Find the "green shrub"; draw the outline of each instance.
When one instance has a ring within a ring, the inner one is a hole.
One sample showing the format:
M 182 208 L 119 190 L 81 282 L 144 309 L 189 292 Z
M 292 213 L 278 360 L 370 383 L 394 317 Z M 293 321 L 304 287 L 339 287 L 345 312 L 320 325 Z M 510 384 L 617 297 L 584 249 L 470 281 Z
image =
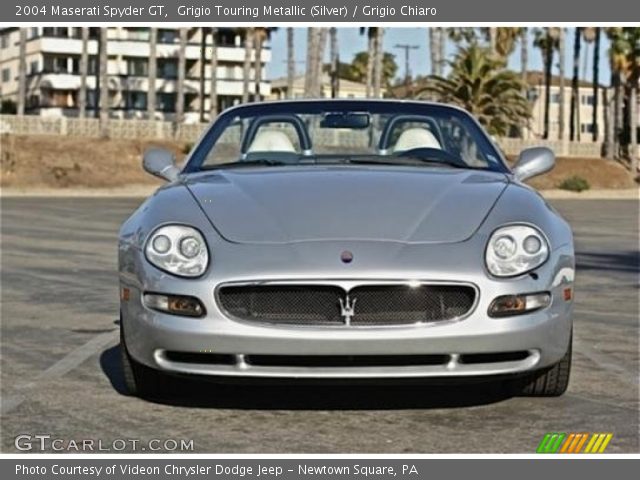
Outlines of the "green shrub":
M 590 186 L 587 180 L 577 175 L 574 175 L 563 180 L 559 185 L 560 189 L 572 191 L 577 192 L 588 190 Z

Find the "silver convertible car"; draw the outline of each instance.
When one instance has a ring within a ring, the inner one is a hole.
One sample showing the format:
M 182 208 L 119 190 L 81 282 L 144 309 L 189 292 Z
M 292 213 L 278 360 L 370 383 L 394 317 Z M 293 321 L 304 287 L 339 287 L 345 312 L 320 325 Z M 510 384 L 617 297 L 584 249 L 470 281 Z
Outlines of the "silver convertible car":
M 144 153 L 144 169 L 169 181 L 146 200 L 120 228 L 119 251 L 122 362 L 126 384 L 132 395 L 152 396 L 163 390 L 167 374 L 255 379 L 378 380 L 447 381 L 488 380 L 516 388 L 521 395 L 554 396 L 563 394 L 568 386 L 571 357 L 574 251 L 571 228 L 543 198 L 521 181 L 552 169 L 555 155 L 544 147 L 524 149 L 512 169 L 480 124 L 464 110 L 436 103 L 372 100 L 317 100 L 250 104 L 228 109 L 205 131 L 180 168 L 168 151 L 153 149 Z

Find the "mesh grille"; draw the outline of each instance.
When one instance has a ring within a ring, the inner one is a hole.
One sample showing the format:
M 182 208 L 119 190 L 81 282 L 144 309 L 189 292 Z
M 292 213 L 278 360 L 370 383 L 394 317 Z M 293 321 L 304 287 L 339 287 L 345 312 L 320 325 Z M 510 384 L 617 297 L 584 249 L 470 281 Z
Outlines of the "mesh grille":
M 346 324 L 341 312 L 340 300 L 345 300 L 346 294 L 342 288 L 336 286 L 296 285 L 253 285 L 251 286 L 232 286 L 222 287 L 219 292 L 219 301 L 223 310 L 233 317 L 248 321 L 296 325 L 317 325 L 338 326 Z M 427 323 L 449 320 L 465 315 L 473 306 L 475 299 L 475 290 L 470 286 L 447 285 L 423 285 L 415 288 L 403 285 L 368 285 L 354 288 L 348 294 L 355 312 L 349 321 L 352 326 L 373 326 Z
M 344 294 L 342 288 L 327 286 L 297 286 L 277 285 L 279 286 L 241 286 L 225 287 L 220 290 L 219 298 L 223 308 L 232 316 L 243 320 L 298 325 L 340 325 L 344 323 L 340 314 L 339 300 Z
M 464 315 L 470 310 L 474 302 L 475 292 L 473 288 L 461 286 L 440 286 L 426 285 L 414 288 L 402 285 L 397 286 L 373 286 L 357 287 L 350 292 L 350 297 L 357 299 L 355 307 L 355 314 L 351 322 L 354 325 L 407 324 L 415 323 L 434 322 L 453 319 Z

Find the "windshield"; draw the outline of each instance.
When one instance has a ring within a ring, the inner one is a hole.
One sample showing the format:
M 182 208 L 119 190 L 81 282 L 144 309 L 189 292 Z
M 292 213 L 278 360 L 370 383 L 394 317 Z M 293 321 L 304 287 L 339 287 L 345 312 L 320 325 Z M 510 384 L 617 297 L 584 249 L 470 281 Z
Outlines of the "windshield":
M 465 112 L 441 105 L 377 101 L 316 101 L 267 103 L 243 106 L 224 112 L 205 135 L 191 156 L 185 169 L 186 173 L 219 168 L 239 168 L 253 166 L 325 165 L 330 164 L 362 164 L 432 166 L 479 169 L 506 172 L 506 168 L 497 150 L 474 120 Z

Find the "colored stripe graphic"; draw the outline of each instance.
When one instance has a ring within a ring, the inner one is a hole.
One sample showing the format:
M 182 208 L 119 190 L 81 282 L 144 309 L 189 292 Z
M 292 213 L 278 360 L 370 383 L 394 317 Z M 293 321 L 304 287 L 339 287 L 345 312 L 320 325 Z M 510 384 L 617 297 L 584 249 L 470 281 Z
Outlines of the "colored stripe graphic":
M 557 453 L 564 454 L 589 453 L 593 454 L 604 453 L 613 436 L 612 433 L 565 433 L 551 432 L 545 434 L 536 451 L 537 453 L 548 454 L 553 454 Z

